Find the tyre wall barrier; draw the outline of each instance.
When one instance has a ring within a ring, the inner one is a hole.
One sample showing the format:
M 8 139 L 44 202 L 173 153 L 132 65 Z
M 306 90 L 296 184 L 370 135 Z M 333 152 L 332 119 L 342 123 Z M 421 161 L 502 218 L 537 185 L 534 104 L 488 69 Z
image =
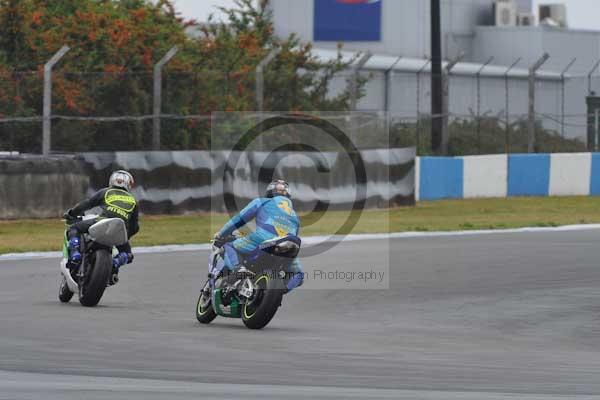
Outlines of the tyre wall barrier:
M 569 154 L 528 154 L 446 157 L 421 157 L 417 159 L 417 187 L 416 194 L 417 200 L 432 200 L 445 199 L 528 196 L 547 196 L 600 195 L 600 153 L 573 153 Z
M 107 185 L 109 174 L 116 169 L 127 169 L 136 177 L 136 186 L 133 191 L 140 203 L 140 208 L 144 214 L 164 214 L 209 211 L 225 211 L 224 197 L 232 197 L 237 207 L 242 207 L 253 198 L 261 194 L 268 182 L 259 182 L 260 169 L 264 169 L 265 179 L 284 178 L 290 182 L 295 207 L 299 210 L 326 209 L 349 209 L 357 198 L 356 174 L 349 158 L 333 152 L 314 153 L 279 152 L 268 158 L 269 153 L 255 152 L 234 153 L 221 151 L 174 151 L 170 152 L 135 152 L 83 153 L 84 168 L 90 178 L 88 194 Z M 415 189 L 414 167 L 415 163 L 415 148 L 364 150 L 359 152 L 365 166 L 367 182 L 364 200 L 368 208 L 385 207 L 392 205 L 413 205 Z M 224 187 L 223 176 L 235 176 L 233 189 Z M 211 176 L 220 178 L 211 181 Z M 236 166 L 231 165 L 237 159 Z

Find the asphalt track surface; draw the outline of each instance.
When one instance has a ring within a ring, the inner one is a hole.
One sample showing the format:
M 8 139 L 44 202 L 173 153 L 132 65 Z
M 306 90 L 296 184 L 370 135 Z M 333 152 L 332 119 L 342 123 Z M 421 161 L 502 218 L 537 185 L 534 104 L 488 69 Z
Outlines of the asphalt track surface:
M 0 399 L 298 399 L 509 399 L 600 398 L 600 389 L 600 230 L 578 232 L 530 233 L 391 240 L 391 254 L 386 253 L 384 242 L 371 240 L 340 245 L 317 258 L 320 269 L 355 268 L 378 265 L 391 256 L 390 290 L 299 290 L 287 297 L 271 325 L 261 331 L 248 331 L 239 320 L 216 319 L 210 326 L 200 325 L 193 316 L 197 294 L 205 275 L 206 251 L 139 255 L 115 288 L 108 289 L 99 307 L 86 310 L 76 300 L 64 305 L 57 302 L 58 272 L 57 260 L 0 261 Z

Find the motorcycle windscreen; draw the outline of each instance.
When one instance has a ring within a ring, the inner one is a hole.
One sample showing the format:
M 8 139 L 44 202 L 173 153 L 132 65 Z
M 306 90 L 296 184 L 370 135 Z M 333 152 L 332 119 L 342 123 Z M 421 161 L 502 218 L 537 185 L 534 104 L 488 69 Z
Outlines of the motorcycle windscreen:
M 89 228 L 89 235 L 97 243 L 107 246 L 118 246 L 127 243 L 128 239 L 127 229 L 123 220 L 118 218 L 110 218 L 108 219 L 104 219 L 98 222 Z

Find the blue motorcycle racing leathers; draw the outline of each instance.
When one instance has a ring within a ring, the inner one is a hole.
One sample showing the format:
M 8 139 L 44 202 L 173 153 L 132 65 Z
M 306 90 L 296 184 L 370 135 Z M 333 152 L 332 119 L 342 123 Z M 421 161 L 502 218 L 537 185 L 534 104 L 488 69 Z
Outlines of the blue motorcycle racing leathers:
M 256 229 L 248 235 L 237 239 L 224 245 L 225 254 L 224 261 L 227 268 L 232 271 L 240 264 L 238 253 L 247 254 L 255 250 L 265 241 L 289 235 L 298 236 L 300 224 L 297 214 L 294 210 L 291 200 L 284 196 L 276 196 L 271 198 L 258 198 L 249 203 L 239 214 L 230 219 L 218 233 L 219 236 L 224 237 L 231 235 L 233 231 L 242 227 L 254 219 L 256 220 Z M 288 292 L 299 286 L 303 283 L 304 273 L 297 257 L 291 265 L 292 278 L 288 282 Z

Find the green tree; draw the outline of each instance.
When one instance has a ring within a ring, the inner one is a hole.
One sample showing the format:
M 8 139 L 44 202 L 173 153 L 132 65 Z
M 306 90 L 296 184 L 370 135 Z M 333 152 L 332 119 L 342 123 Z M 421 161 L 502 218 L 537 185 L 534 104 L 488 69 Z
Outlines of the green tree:
M 180 51 L 165 70 L 163 104 L 163 114 L 209 116 L 212 111 L 247 111 L 255 109 L 254 72 L 259 62 L 276 46 L 282 50 L 265 73 L 265 108 L 272 110 L 347 110 L 350 103 L 347 90 L 332 98 L 327 95 L 332 78 L 349 67 L 340 57 L 322 64 L 312 53 L 311 46 L 301 42 L 295 35 L 280 39 L 275 35 L 267 1 L 237 0 L 234 8 L 224 10 L 227 17 L 224 23 L 209 22 L 196 29 L 192 21 L 185 21 L 176 13 L 172 1 L 124 0 L 0 0 L 0 116 L 21 116 L 42 115 L 42 65 L 65 43 L 72 49 L 57 66 L 54 75 L 53 114 L 70 116 L 100 116 L 149 115 L 152 111 L 152 67 L 169 48 L 177 44 Z M 151 120 L 87 122 L 61 119 L 53 123 L 53 148 L 67 151 L 144 149 L 150 145 Z M 163 119 L 163 148 L 206 148 L 209 144 L 209 119 Z M 38 126 L 31 124 L 19 127 L 19 147 L 22 152 L 38 149 L 41 135 Z M 15 132 L 15 125 L 0 124 L 0 146 L 5 147 L 8 131 Z

